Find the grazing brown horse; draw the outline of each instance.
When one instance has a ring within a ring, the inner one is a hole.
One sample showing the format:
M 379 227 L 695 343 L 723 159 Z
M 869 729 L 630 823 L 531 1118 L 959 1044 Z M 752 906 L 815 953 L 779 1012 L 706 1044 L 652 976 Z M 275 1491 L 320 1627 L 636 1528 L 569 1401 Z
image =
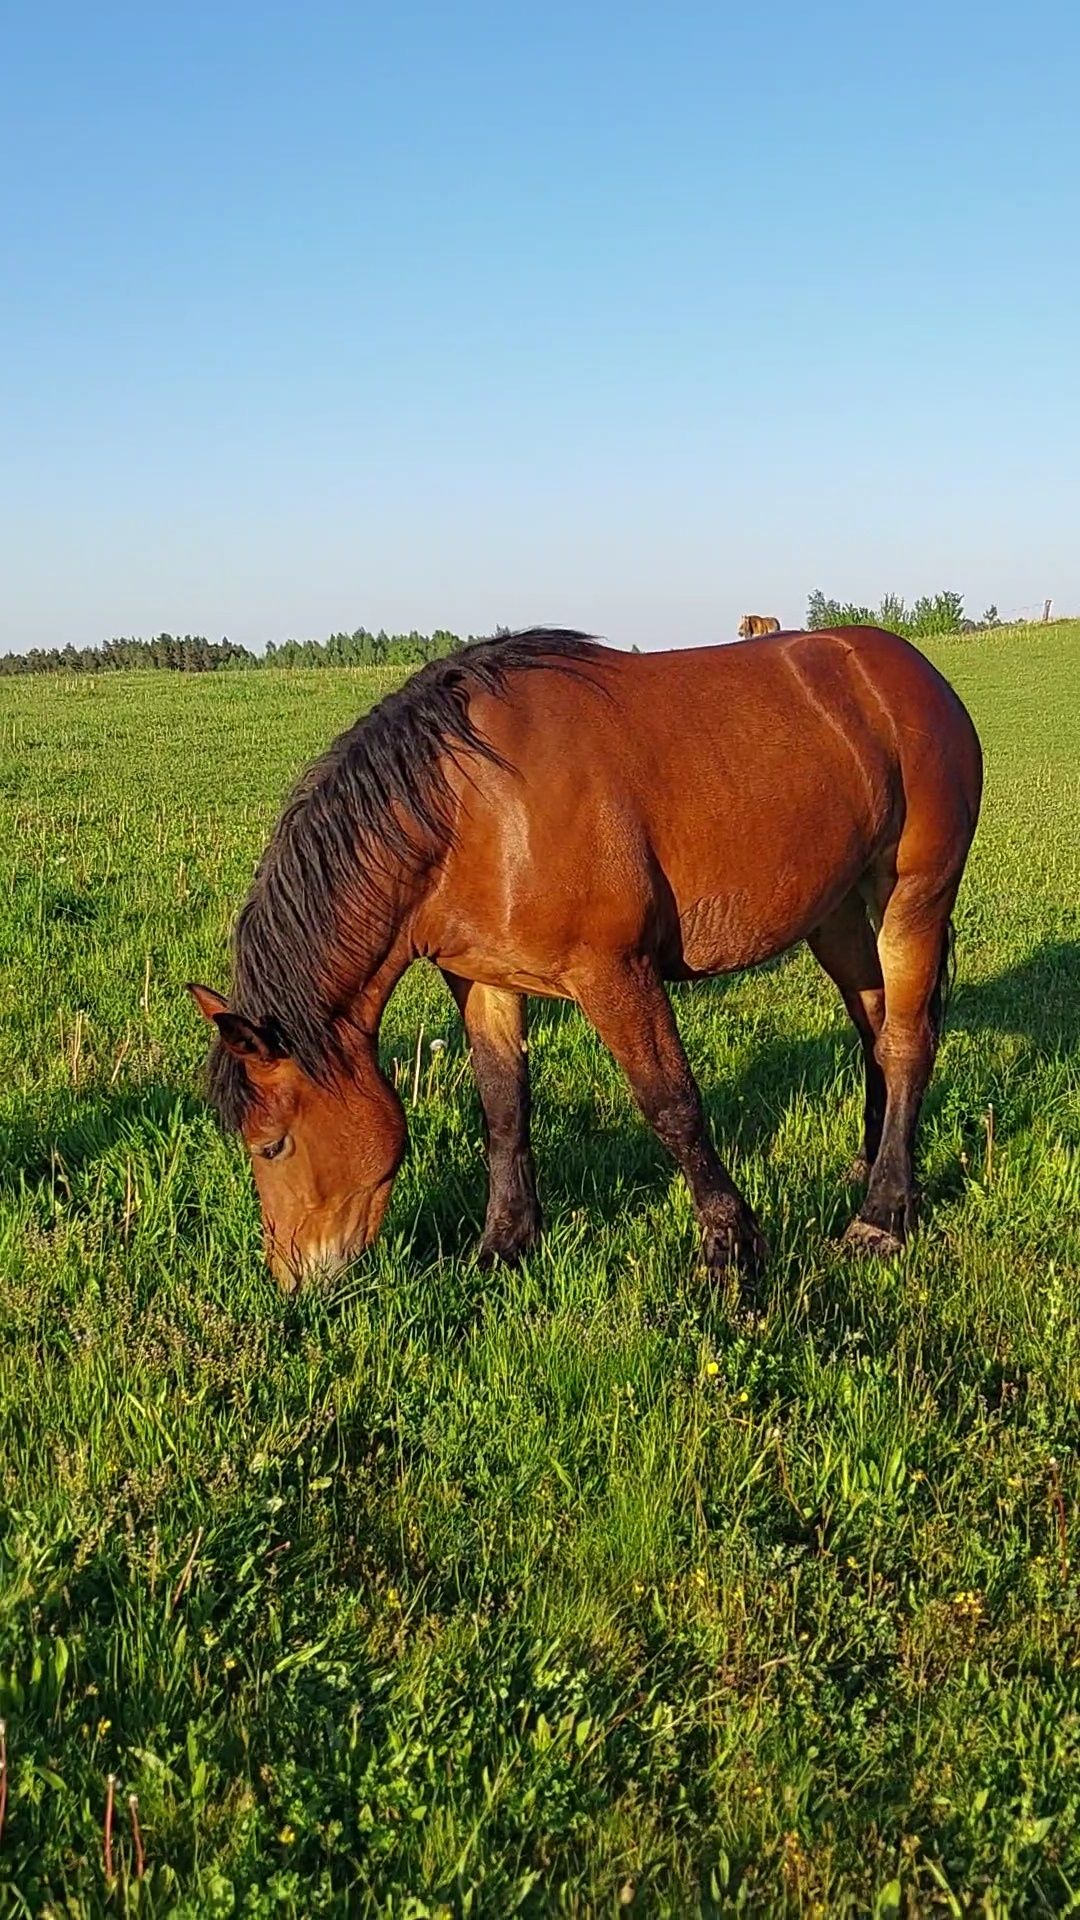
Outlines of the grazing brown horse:
M 780 631 L 780 623 L 776 617 L 751 614 L 745 614 L 742 619 L 737 630 L 739 638 L 763 637 Z
M 285 1285 L 318 1267 L 340 1267 L 378 1232 L 407 1140 L 403 1108 L 378 1067 L 377 1030 L 391 990 L 416 956 L 440 967 L 464 1018 L 486 1123 L 490 1185 L 482 1252 L 513 1260 L 534 1242 L 541 1226 L 530 1146 L 526 995 L 574 999 L 624 1069 L 643 1112 L 688 1179 L 710 1275 L 755 1267 L 764 1249 L 755 1219 L 716 1155 L 664 986 L 765 962 L 804 938 L 839 989 L 863 1044 L 866 1198 L 848 1235 L 868 1251 L 895 1252 L 914 1218 L 913 1149 L 917 1118 L 938 1042 L 952 909 L 980 809 L 982 754 L 960 699 L 918 651 L 893 634 L 869 628 L 778 634 L 756 646 L 624 655 L 570 632 L 531 632 L 477 645 L 427 666 L 355 724 L 302 778 L 280 817 L 234 932 L 233 1005 L 204 987 L 190 989 L 217 1032 L 210 1083 L 224 1121 L 243 1132 L 260 1194 L 268 1259 Z

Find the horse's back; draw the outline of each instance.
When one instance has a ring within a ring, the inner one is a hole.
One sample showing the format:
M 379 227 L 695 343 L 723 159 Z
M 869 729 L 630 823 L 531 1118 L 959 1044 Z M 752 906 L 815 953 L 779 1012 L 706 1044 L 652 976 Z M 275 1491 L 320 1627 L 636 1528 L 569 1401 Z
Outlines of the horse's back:
M 651 938 L 668 972 L 712 973 L 762 960 L 803 938 L 897 844 L 911 810 L 921 808 L 941 836 L 966 843 L 977 807 L 977 741 L 960 701 L 928 661 L 900 637 L 875 629 L 773 634 L 748 647 L 715 647 L 633 655 L 605 649 L 579 667 L 517 675 L 504 696 L 474 702 L 472 715 L 505 764 L 475 769 L 462 785 L 463 831 L 453 866 L 453 888 L 475 888 L 478 918 L 516 927 L 511 944 L 543 950 L 537 967 L 520 970 L 532 981 L 559 970 L 574 942 L 629 946 Z
M 592 786 L 652 813 L 712 803 L 734 821 L 780 800 L 782 789 L 796 790 L 808 801 L 826 784 L 850 802 L 886 780 L 902 784 L 906 773 L 931 760 L 969 776 L 978 741 L 958 696 L 928 660 L 907 641 L 881 628 L 848 629 L 769 634 L 748 647 L 718 646 L 635 654 L 602 649 L 578 671 L 521 675 L 502 701 L 485 701 L 481 726 L 521 777 L 581 795 Z

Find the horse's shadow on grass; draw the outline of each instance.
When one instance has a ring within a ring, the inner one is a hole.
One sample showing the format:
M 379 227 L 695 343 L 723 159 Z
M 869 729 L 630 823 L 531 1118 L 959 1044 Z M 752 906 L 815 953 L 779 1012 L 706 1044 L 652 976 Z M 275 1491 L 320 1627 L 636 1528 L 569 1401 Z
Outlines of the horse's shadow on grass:
M 958 984 L 949 1010 L 948 1025 L 972 1033 L 994 1031 L 1026 1038 L 1043 1054 L 1075 1051 L 1080 1045 L 1080 943 L 1065 940 L 1046 943 L 1026 959 L 985 982 Z
M 134 1145 L 153 1133 L 164 1134 L 199 1119 L 205 1112 L 204 1104 L 194 1093 L 160 1081 L 137 1087 L 90 1091 L 78 1097 L 62 1089 L 46 1099 L 44 1106 L 25 1110 L 6 1126 L 0 1154 L 0 1192 L 12 1197 L 25 1186 L 40 1186 L 57 1179 L 68 1183 L 126 1139 Z

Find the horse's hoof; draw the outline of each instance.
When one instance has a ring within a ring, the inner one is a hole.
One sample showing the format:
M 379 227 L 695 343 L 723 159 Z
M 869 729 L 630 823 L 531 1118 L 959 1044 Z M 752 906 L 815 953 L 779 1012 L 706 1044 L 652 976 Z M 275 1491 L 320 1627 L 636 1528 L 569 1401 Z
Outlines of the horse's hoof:
M 768 1248 L 763 1236 L 755 1230 L 721 1235 L 710 1235 L 704 1250 L 704 1264 L 711 1279 L 725 1282 L 734 1278 L 751 1281 L 761 1277 L 768 1260 Z
M 871 1257 L 879 1259 L 894 1259 L 903 1251 L 903 1240 L 887 1229 L 857 1217 L 849 1226 L 843 1238 L 843 1247 L 858 1257 Z
M 485 1234 L 477 1249 L 477 1261 L 482 1268 L 488 1269 L 498 1266 L 516 1267 L 525 1256 L 534 1249 L 540 1237 L 539 1230 L 530 1230 L 499 1235 Z
M 727 1232 L 709 1234 L 704 1249 L 705 1279 L 719 1292 L 730 1296 L 739 1318 L 751 1329 L 759 1324 L 763 1316 L 761 1282 L 768 1259 L 768 1245 L 755 1223 L 750 1220 Z

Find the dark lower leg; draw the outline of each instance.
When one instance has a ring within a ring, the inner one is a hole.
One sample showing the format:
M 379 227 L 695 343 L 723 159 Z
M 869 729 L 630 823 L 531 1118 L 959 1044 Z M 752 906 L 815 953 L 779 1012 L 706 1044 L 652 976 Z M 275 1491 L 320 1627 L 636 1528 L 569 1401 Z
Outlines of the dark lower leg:
M 887 1251 L 900 1245 L 914 1224 L 917 1206 L 915 1178 L 915 1142 L 920 1109 L 934 1063 L 938 1038 L 937 1000 L 951 898 L 933 916 L 919 911 L 902 894 L 894 895 L 886 911 L 879 943 L 886 991 L 886 1019 L 875 1049 L 887 1090 L 884 1125 L 865 1200 L 852 1230 L 853 1241 Z
M 577 997 L 584 1013 L 625 1072 L 645 1119 L 675 1159 L 689 1186 L 702 1236 L 704 1261 L 711 1277 L 722 1278 L 734 1267 L 753 1274 L 765 1258 L 765 1245 L 751 1211 L 718 1158 L 708 1133 L 698 1088 L 689 1067 L 666 992 L 652 962 L 641 959 L 627 962 L 580 983 Z
M 542 1226 L 529 1133 L 530 1092 L 526 1037 L 526 1005 L 524 996 L 513 991 L 483 986 L 445 975 L 464 1020 L 481 1104 L 489 1165 L 489 1194 L 481 1251 L 482 1257 L 514 1261 L 535 1243 Z
M 852 1169 L 854 1178 L 867 1179 L 876 1159 L 882 1136 L 886 1101 L 885 1078 L 875 1050 L 885 1017 L 885 993 L 876 940 L 861 897 L 854 893 L 808 938 L 812 952 L 836 985 L 859 1036 L 864 1068 L 864 1110 L 862 1151 Z
M 885 1119 L 879 1151 L 873 1165 L 865 1200 L 858 1221 L 876 1235 L 900 1244 L 914 1225 L 917 1206 L 914 1165 L 915 1139 L 921 1104 L 933 1065 L 933 1041 L 928 1024 L 924 1035 L 893 1052 L 888 1048 L 887 1031 L 879 1045 L 888 1090 Z M 866 1240 L 866 1233 L 853 1236 Z
M 864 1070 L 864 1097 L 863 1142 L 861 1151 L 852 1163 L 851 1177 L 866 1182 L 869 1178 L 879 1151 L 883 1131 L 886 1102 L 886 1089 L 884 1076 L 877 1059 L 874 1038 L 859 1034 Z

